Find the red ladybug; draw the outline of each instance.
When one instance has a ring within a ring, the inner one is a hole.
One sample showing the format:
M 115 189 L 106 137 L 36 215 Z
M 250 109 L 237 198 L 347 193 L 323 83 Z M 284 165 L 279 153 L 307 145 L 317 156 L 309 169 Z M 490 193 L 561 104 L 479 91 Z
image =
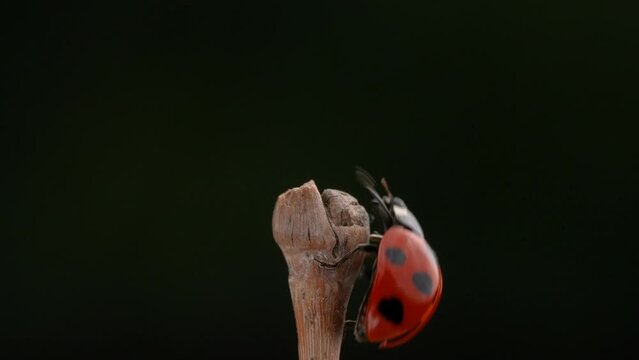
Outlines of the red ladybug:
M 364 169 L 357 168 L 356 173 L 358 180 L 374 197 L 373 202 L 377 215 L 382 220 L 384 235 L 372 234 L 369 243 L 360 245 L 350 253 L 339 259 L 333 264 L 321 263 L 325 266 L 336 266 L 357 251 L 362 250 L 375 253 L 375 260 L 372 281 L 360 308 L 358 317 L 355 323 L 355 337 L 358 342 L 378 343 L 380 348 L 392 348 L 405 343 L 414 338 L 430 320 L 438 305 L 441 297 L 443 284 L 441 271 L 435 254 L 425 239 L 421 227 L 416 219 L 401 199 L 392 195 L 384 178 L 381 182 L 387 192 L 386 196 L 380 196 L 375 189 L 375 181 Z

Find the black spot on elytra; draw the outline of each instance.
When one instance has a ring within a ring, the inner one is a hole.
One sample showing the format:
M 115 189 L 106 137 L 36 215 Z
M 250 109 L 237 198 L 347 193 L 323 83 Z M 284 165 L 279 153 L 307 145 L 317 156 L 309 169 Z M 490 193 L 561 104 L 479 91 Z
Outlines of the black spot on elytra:
M 428 273 L 424 272 L 415 272 L 412 277 L 412 281 L 416 288 L 421 292 L 426 295 L 431 295 L 433 283 L 432 279 Z
M 378 305 L 378 310 L 386 319 L 395 324 L 400 324 L 403 319 L 403 306 L 400 300 L 396 298 L 390 298 L 386 299 L 382 299 Z
M 406 256 L 403 250 L 402 250 L 398 248 L 390 247 L 386 249 L 386 255 L 391 263 L 395 265 L 403 265 L 406 259 Z

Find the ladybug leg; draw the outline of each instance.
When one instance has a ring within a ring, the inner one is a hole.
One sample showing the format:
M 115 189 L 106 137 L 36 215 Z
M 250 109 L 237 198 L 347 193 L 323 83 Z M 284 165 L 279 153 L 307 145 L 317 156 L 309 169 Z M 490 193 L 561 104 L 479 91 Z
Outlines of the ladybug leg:
M 344 330 L 343 337 L 346 337 L 348 332 L 349 332 L 353 331 L 356 327 L 357 323 L 357 321 L 353 320 L 345 320 L 344 323 Z
M 373 273 L 373 271 L 372 267 L 368 266 L 363 266 L 360 271 L 359 277 L 365 279 L 366 281 L 370 281 L 372 277 Z
M 349 252 L 339 258 L 333 263 L 326 262 L 317 258 L 314 260 L 320 263 L 320 266 L 325 267 L 334 268 L 338 266 L 359 251 L 364 251 L 367 253 L 373 253 L 377 251 L 378 245 L 377 243 L 365 243 L 363 244 L 359 244 Z
M 369 241 L 370 244 L 375 244 L 373 245 L 378 246 L 380 243 L 383 237 L 384 236 L 376 232 L 372 234 L 370 234 Z

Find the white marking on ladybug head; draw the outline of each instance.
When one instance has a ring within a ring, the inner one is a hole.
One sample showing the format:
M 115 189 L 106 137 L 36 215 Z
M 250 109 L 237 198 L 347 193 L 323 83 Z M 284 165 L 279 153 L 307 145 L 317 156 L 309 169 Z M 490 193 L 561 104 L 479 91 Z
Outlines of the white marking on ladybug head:
M 392 207 L 395 214 L 397 217 L 401 217 L 408 216 L 409 214 L 409 212 L 407 208 L 398 206 L 397 205 Z

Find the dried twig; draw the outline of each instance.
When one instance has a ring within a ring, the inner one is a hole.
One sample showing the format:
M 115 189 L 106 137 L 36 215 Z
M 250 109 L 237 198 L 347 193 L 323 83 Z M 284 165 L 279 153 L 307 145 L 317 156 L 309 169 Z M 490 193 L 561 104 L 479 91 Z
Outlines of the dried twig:
M 347 304 L 364 259 L 362 254 L 356 254 L 336 268 L 322 267 L 316 259 L 331 262 L 347 253 L 357 245 L 368 241 L 369 231 L 369 219 L 365 209 L 350 195 L 341 191 L 329 189 L 323 191 L 321 196 L 313 180 L 300 187 L 291 189 L 279 196 L 276 203 L 272 220 L 273 236 L 283 252 L 289 271 L 289 284 L 296 321 L 299 356 L 300 360 L 339 359 Z

